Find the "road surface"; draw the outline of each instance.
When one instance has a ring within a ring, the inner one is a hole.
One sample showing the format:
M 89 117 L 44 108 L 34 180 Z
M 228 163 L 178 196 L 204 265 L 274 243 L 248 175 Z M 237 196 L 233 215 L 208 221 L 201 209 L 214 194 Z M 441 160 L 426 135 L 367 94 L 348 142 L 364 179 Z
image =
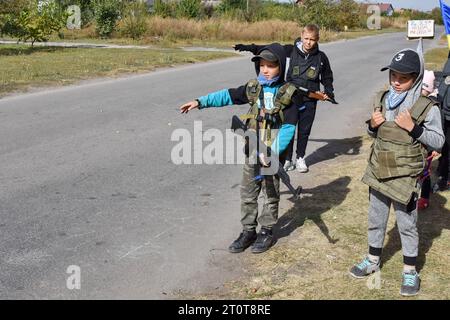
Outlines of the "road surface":
M 193 293 L 218 287 L 226 280 L 242 275 L 242 259 L 227 252 L 228 245 L 240 232 L 239 186 L 242 168 L 238 165 L 175 165 L 171 160 L 171 152 L 176 143 L 170 139 L 175 129 L 194 130 L 194 120 L 202 121 L 202 131 L 212 128 L 224 129 L 229 127 L 231 115 L 245 113 L 247 106 L 208 110 L 181 115 L 177 109 L 182 103 L 214 90 L 238 86 L 255 76 L 249 54 L 234 58 L 158 71 L 119 79 L 86 82 L 78 85 L 13 96 L 0 99 L 0 264 L 0 299 L 169 299 L 185 293 Z M 387 74 L 378 70 L 388 64 L 394 53 L 405 47 L 417 48 L 416 42 L 407 42 L 403 33 L 383 35 L 320 45 L 329 57 L 334 71 L 337 106 L 320 102 L 312 135 L 313 139 L 345 139 L 363 134 L 365 120 L 370 112 L 369 102 L 374 93 L 387 83 Z M 308 155 L 324 144 L 312 141 L 307 149 Z M 437 45 L 437 41 L 425 41 L 425 48 Z M 75 277 L 80 270 L 80 283 Z M 200 145 L 192 140 L 192 147 Z

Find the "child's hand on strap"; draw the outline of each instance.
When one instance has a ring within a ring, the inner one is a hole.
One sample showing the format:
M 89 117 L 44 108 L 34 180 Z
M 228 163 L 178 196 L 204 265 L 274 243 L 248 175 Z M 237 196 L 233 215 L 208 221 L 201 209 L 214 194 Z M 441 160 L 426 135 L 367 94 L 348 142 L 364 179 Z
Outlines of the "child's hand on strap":
M 396 124 L 400 127 L 410 132 L 412 131 L 414 127 L 414 123 L 408 110 L 404 110 L 396 116 L 395 121 Z
M 386 121 L 386 120 L 380 111 L 374 111 L 372 114 L 372 116 L 370 122 L 370 126 L 374 129 L 379 127 L 382 123 Z

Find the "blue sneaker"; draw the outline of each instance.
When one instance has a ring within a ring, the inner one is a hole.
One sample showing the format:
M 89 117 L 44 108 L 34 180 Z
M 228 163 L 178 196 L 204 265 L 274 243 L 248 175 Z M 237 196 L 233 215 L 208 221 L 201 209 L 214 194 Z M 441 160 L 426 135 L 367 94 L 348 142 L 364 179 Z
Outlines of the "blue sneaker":
M 376 263 L 372 261 L 367 257 L 365 257 L 363 261 L 358 264 L 353 266 L 350 271 L 350 274 L 354 277 L 360 279 L 365 277 L 380 270 L 380 260 Z
M 403 272 L 402 279 L 402 284 L 400 292 L 401 295 L 406 296 L 414 296 L 418 294 L 420 289 L 420 280 L 421 282 L 419 275 L 416 271 L 411 271 L 407 272 Z

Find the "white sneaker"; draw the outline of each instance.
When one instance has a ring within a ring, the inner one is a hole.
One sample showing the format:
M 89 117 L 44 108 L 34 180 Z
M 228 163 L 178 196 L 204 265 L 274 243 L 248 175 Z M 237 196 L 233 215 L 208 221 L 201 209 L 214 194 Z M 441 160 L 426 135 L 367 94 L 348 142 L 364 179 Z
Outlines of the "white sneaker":
M 297 171 L 304 173 L 304 172 L 308 172 L 308 168 L 306 164 L 304 159 L 300 157 L 300 158 L 297 159 L 296 164 Z
M 283 167 L 286 172 L 289 171 L 293 170 L 295 169 L 295 165 L 292 161 L 286 160 Z

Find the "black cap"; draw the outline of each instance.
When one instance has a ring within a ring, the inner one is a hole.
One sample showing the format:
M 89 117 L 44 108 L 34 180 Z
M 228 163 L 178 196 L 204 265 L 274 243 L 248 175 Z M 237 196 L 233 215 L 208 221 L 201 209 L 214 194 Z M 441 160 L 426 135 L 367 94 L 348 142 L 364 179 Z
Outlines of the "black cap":
M 420 67 L 421 65 L 420 58 L 417 52 L 412 50 L 408 49 L 407 50 L 403 50 L 397 54 L 396 54 L 389 65 L 381 69 L 382 72 L 388 69 L 395 71 L 400 73 L 407 74 L 415 73 L 420 74 Z
M 267 61 L 274 62 L 278 62 L 278 58 L 275 54 L 270 51 L 266 49 L 264 50 L 262 50 L 259 54 L 254 56 L 251 60 L 251 61 L 255 62 L 259 60 L 259 59 L 263 59 Z

